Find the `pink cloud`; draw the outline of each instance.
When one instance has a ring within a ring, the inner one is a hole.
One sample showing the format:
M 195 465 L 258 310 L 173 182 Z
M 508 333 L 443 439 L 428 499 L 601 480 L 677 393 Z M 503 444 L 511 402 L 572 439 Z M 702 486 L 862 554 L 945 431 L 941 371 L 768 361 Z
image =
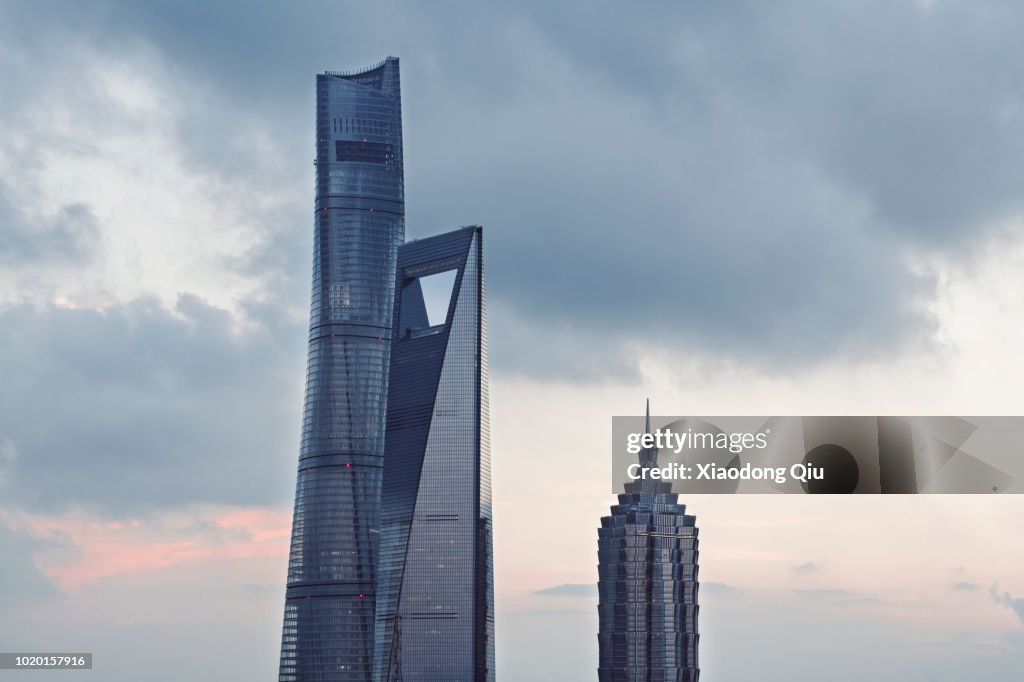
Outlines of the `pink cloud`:
M 43 538 L 62 538 L 62 542 L 36 554 L 38 568 L 66 590 L 73 591 L 87 584 L 115 574 L 141 574 L 170 566 L 192 562 L 218 562 L 269 559 L 279 560 L 283 569 L 287 559 L 291 519 L 290 510 L 271 508 L 219 508 L 201 507 L 151 518 L 109 522 L 98 521 L 83 512 L 60 516 L 22 515 L 0 517 L 10 525 L 24 528 Z

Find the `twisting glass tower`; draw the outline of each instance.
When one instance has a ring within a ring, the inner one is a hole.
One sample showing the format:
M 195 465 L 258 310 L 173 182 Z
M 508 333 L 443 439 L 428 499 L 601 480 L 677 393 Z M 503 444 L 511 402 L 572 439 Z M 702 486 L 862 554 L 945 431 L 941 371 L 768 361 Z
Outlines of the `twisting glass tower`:
M 317 76 L 315 232 L 307 380 L 288 575 L 279 679 L 283 682 L 368 682 L 372 675 L 375 604 L 375 584 L 386 407 L 397 248 L 404 239 L 404 193 L 399 62 L 390 57 L 372 68 L 356 72 L 327 72 Z
M 699 681 L 698 650 L 698 539 L 694 516 L 685 514 L 686 509 L 671 490 L 670 482 L 645 477 L 627 484 L 610 515 L 602 518 L 599 532 L 599 681 L 604 682 L 695 682 Z M 658 449 L 645 449 L 638 454 L 643 472 L 657 467 Z M 650 414 L 648 402 L 646 429 L 650 434 Z

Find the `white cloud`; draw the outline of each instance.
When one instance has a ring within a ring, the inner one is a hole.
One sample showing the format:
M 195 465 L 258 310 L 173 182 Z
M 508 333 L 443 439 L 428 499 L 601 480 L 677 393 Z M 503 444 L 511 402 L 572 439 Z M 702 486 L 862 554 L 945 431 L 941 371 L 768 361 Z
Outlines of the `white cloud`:
M 159 52 L 143 44 L 128 44 L 128 54 L 109 54 L 71 41 L 56 63 L 40 69 L 41 76 L 8 118 L 4 140 L 0 141 L 0 172 L 9 204 L 29 227 L 53 219 L 66 205 L 87 205 L 100 225 L 100 247 L 91 262 L 66 265 L 43 262 L 0 273 L 4 293 L 0 302 L 61 299 L 92 307 L 102 307 L 144 296 L 155 296 L 171 309 L 180 292 L 196 293 L 217 306 L 237 313 L 239 300 L 261 296 L 267 283 L 265 273 L 246 272 L 237 266 L 281 229 L 306 235 L 302 225 L 280 224 L 280 215 L 305 199 L 304 183 L 280 181 L 290 170 L 268 129 L 270 125 L 255 113 L 237 112 L 202 84 L 181 78 Z M 211 117 L 230 117 L 231 136 L 221 143 L 254 169 L 250 173 L 219 174 L 189 159 L 181 130 L 196 107 Z

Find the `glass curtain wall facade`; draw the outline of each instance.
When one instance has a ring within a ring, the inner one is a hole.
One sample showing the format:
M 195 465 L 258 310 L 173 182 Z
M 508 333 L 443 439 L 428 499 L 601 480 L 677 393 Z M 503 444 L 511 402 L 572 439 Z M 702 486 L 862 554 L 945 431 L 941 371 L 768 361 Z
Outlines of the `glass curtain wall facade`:
M 375 590 L 385 419 L 397 249 L 404 239 L 404 193 L 399 60 L 389 58 L 371 68 L 355 72 L 327 72 L 316 76 L 316 183 L 313 273 L 307 379 L 288 574 L 279 676 L 280 682 L 367 682 L 372 678 Z
M 698 532 L 694 516 L 686 514 L 686 506 L 678 503 L 678 495 L 671 492 L 671 482 L 644 478 L 628 483 L 609 516 L 603 517 L 598 532 L 599 578 L 599 681 L 604 682 L 697 682 L 699 678 L 698 653 Z M 642 471 L 657 467 L 657 449 L 645 449 L 639 455 Z M 650 433 L 650 414 L 648 405 L 646 430 Z
M 486 326 L 481 228 L 471 227 L 403 245 L 399 251 L 388 407 L 376 626 L 375 681 L 408 680 L 458 682 L 491 681 L 495 680 L 491 494 Z M 451 293 L 432 291 L 426 284 L 431 279 L 444 279 L 442 273 L 449 275 Z M 440 312 L 431 320 L 431 307 Z

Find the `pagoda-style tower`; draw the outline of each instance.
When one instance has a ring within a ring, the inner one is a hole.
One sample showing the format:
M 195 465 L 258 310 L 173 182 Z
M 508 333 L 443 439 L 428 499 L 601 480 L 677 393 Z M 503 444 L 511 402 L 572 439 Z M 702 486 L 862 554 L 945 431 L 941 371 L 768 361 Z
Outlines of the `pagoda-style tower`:
M 598 532 L 599 578 L 599 681 L 604 682 L 698 682 L 698 532 L 694 516 L 686 514 L 686 506 L 678 503 L 678 495 L 672 492 L 670 482 L 643 477 L 627 483 L 610 515 L 602 518 Z M 657 467 L 658 450 L 651 448 L 639 452 L 639 460 L 644 471 Z M 651 433 L 649 401 L 647 402 L 646 432 Z

